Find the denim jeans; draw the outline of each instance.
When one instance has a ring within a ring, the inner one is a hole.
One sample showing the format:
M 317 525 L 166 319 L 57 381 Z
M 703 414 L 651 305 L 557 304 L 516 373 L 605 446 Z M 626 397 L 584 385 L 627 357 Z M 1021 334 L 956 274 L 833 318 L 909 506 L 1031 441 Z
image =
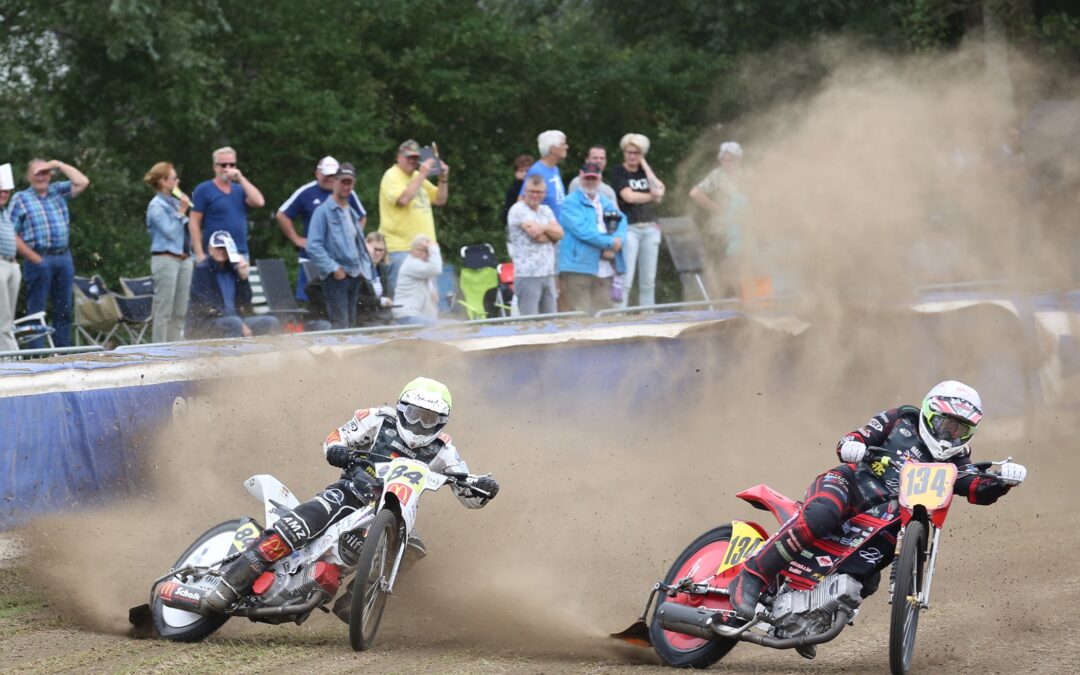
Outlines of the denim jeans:
M 236 316 L 229 316 L 213 319 L 212 326 L 213 337 L 242 337 L 242 325 L 247 325 L 255 336 L 275 334 L 281 331 L 278 319 L 272 316 L 255 316 L 243 318 Z
M 661 231 L 657 223 L 637 223 L 629 226 L 622 250 L 626 266 L 624 281 L 623 300 L 616 306 L 626 308 L 634 281 L 635 270 L 638 274 L 639 288 L 639 306 L 650 306 L 655 304 L 655 282 L 661 237 Z
M 23 280 L 27 290 L 27 314 L 32 314 L 46 309 L 46 301 L 51 300 L 51 311 L 48 316 L 54 329 L 53 340 L 56 347 L 71 347 L 72 299 L 74 268 L 70 251 L 59 255 L 43 255 L 41 264 L 24 263 Z M 42 338 L 29 343 L 28 348 L 43 348 L 47 345 Z
M 388 274 L 388 281 L 389 289 L 384 290 L 384 295 L 393 298 L 394 291 L 396 287 L 396 282 L 401 265 L 410 255 L 409 251 L 388 252 L 389 267 Z
M 327 275 L 322 282 L 325 306 L 333 329 L 355 328 L 358 308 L 360 286 L 359 279 L 347 276 L 341 280 L 334 279 L 333 275 Z
M 556 304 L 557 295 L 556 290 L 556 279 L 554 275 L 539 277 L 517 277 L 514 281 L 514 290 L 518 300 L 518 310 L 520 315 L 524 316 L 529 315 L 553 313 L 557 311 Z

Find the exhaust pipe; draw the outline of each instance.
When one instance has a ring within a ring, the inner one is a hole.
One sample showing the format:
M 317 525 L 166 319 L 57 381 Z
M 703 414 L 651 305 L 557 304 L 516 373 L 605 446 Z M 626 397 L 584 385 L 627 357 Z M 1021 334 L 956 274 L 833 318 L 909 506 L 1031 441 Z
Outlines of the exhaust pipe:
M 690 635 L 709 640 L 719 637 L 718 633 L 713 629 L 712 617 L 717 613 L 704 607 L 693 607 L 671 602 L 664 602 L 657 608 L 654 620 L 659 620 L 662 627 L 666 630 Z
M 317 590 L 305 603 L 270 607 L 257 607 L 240 609 L 233 612 L 232 616 L 245 616 L 251 618 L 258 618 L 302 615 L 313 610 L 321 604 L 326 596 L 325 591 Z

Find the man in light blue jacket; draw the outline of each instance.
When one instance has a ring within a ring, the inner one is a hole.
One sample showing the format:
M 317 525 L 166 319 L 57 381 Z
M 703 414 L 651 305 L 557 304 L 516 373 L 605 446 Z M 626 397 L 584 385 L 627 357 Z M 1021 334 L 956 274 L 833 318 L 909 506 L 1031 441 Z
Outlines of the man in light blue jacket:
M 601 183 L 601 168 L 595 164 L 587 163 L 580 170 L 580 189 L 570 194 L 563 203 L 560 220 L 565 233 L 559 247 L 559 270 L 567 307 L 571 311 L 584 311 L 592 315 L 600 310 L 613 307 L 612 285 L 615 275 L 624 273 L 625 265 L 621 250 L 628 228 L 626 216 L 618 210 L 616 205 L 599 191 Z
M 356 325 L 361 275 L 367 278 L 372 268 L 358 214 L 351 207 L 349 201 L 356 179 L 356 171 L 350 163 L 342 163 L 334 179 L 334 185 L 331 197 L 314 210 L 308 227 L 307 246 L 308 257 L 315 263 L 321 277 L 326 310 L 334 329 L 351 328 Z

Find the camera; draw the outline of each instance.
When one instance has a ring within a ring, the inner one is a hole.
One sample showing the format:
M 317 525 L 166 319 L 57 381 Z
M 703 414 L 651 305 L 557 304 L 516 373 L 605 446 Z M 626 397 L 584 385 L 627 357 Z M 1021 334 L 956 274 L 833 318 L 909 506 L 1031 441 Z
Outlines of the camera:
M 617 229 L 623 215 L 618 211 L 605 211 L 602 215 L 608 234 L 613 234 Z

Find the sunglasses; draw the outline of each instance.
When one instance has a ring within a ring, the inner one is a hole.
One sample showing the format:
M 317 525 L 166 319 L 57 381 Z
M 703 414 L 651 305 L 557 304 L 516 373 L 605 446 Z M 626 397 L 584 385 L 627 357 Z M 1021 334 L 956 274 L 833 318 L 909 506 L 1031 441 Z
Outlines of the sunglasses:
M 218 162 L 220 163 L 216 163 L 217 166 L 225 168 L 233 168 L 237 166 L 238 165 L 234 162 L 230 163 L 226 162 L 227 163 L 222 163 Z

